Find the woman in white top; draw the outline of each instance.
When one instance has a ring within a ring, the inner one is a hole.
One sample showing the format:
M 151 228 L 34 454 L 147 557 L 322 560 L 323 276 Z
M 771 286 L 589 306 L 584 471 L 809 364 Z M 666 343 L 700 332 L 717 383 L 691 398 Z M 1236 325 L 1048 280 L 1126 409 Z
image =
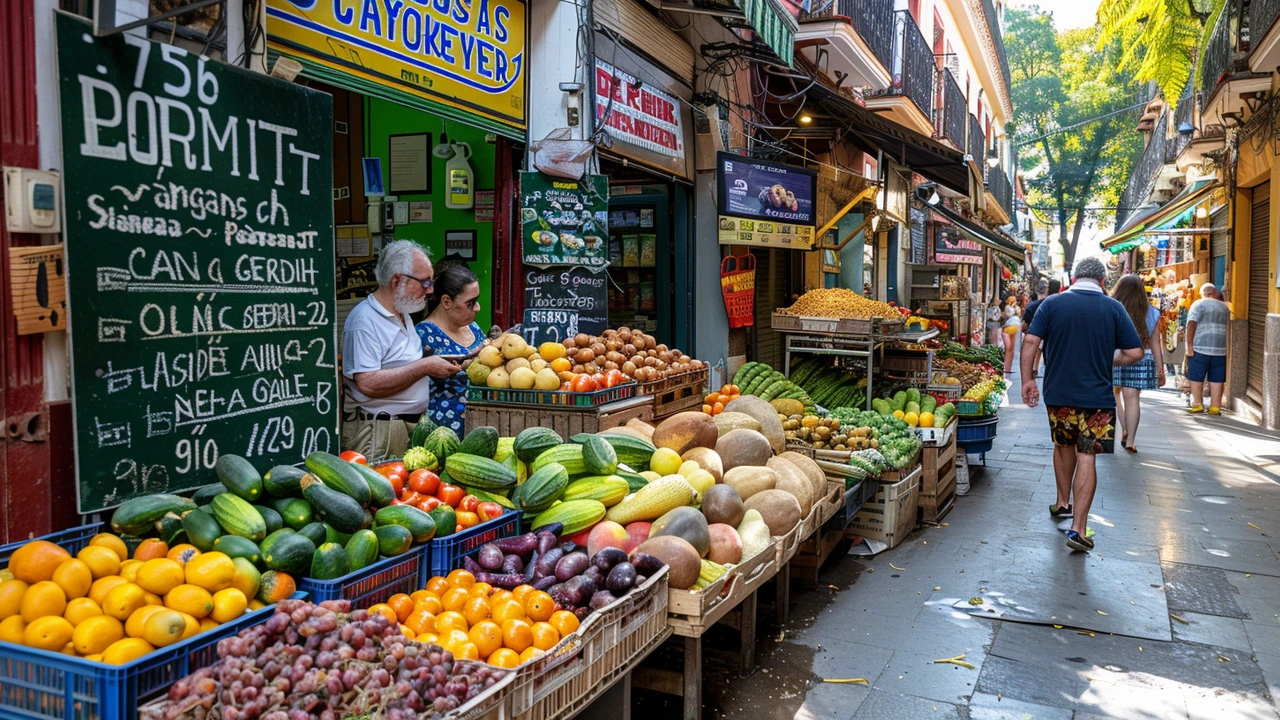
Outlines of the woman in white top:
M 1015 344 L 1021 328 L 1021 318 L 1019 314 L 1019 308 L 1014 299 L 1011 295 L 1003 313 L 1002 338 L 1005 350 L 1004 359 L 1004 372 L 1006 376 L 1011 374 L 1013 363 Z

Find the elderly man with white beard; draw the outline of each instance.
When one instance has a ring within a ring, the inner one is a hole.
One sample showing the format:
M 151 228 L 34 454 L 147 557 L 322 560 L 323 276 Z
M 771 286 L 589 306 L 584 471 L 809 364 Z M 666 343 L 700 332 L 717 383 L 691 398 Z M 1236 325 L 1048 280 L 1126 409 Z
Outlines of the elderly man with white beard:
M 358 452 L 371 459 L 402 456 L 407 448 L 411 432 L 428 405 L 429 377 L 448 378 L 461 371 L 459 365 L 438 356 L 424 357 L 422 344 L 410 315 L 423 309 L 433 286 L 433 267 L 423 248 L 411 240 L 400 240 L 384 245 L 375 272 L 379 288 L 351 311 L 345 323 L 342 344 L 342 360 L 345 392 L 344 417 L 341 430 L 341 448 Z

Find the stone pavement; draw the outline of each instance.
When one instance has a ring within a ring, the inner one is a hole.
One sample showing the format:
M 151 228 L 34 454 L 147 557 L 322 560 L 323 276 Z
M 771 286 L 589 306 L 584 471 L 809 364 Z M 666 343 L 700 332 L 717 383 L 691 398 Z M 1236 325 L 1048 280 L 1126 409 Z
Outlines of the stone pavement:
M 1016 386 L 1000 415 L 999 435 L 984 467 L 970 455 L 972 487 L 939 527 L 920 529 L 898 547 L 873 558 L 833 556 L 814 590 L 794 591 L 791 621 L 783 628 L 762 627 L 757 669 L 746 676 L 707 661 L 705 717 L 770 719 L 1043 718 L 1047 719 L 1146 718 L 1280 719 L 1275 698 L 1280 684 L 1280 440 L 1228 418 L 1191 417 L 1177 393 L 1145 392 L 1136 456 L 1124 452 L 1099 459 L 1100 484 L 1090 520 L 1098 547 L 1090 554 L 1071 553 L 1046 508 L 1055 500 L 1050 441 L 1044 409 L 1022 406 Z M 963 654 L 973 669 L 933 661 Z M 865 678 L 867 685 L 824 683 L 823 679 Z

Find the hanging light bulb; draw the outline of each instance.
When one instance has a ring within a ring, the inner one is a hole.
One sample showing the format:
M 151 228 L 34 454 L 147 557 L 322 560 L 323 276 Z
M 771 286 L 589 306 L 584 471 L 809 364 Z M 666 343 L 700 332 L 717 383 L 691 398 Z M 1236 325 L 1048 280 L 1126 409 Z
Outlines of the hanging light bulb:
M 1206 218 L 1208 215 L 1208 210 L 1204 205 L 1200 205 L 1197 209 L 1195 214 L 1197 218 L 1202 219 Z

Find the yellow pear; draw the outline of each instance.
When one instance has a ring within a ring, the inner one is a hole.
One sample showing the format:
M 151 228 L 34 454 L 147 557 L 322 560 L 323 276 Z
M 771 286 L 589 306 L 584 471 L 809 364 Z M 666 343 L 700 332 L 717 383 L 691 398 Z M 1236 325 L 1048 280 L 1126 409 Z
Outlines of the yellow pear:
M 527 357 L 528 345 L 519 335 L 508 333 L 502 337 L 500 344 L 503 356 L 510 360 L 510 359 Z
M 477 360 L 487 366 L 494 368 L 502 366 L 505 360 L 500 349 L 497 346 L 489 345 L 482 348 L 477 356 Z
M 530 367 L 536 374 L 549 366 L 549 362 L 537 356 L 529 361 L 530 363 Z
M 560 380 L 555 371 L 549 367 L 545 367 L 536 372 L 535 383 L 535 387 L 539 390 L 550 391 L 557 390 L 560 385 Z
M 491 388 L 509 388 L 511 385 L 510 380 L 510 376 L 504 368 L 500 367 L 496 367 L 491 370 L 486 379 L 487 386 Z
M 531 369 L 531 365 L 529 361 L 521 356 L 507 361 L 505 368 L 509 374 L 518 369 Z
M 511 371 L 510 376 L 510 386 L 515 389 L 530 389 L 534 387 L 536 375 L 532 370 L 526 367 L 519 367 Z

